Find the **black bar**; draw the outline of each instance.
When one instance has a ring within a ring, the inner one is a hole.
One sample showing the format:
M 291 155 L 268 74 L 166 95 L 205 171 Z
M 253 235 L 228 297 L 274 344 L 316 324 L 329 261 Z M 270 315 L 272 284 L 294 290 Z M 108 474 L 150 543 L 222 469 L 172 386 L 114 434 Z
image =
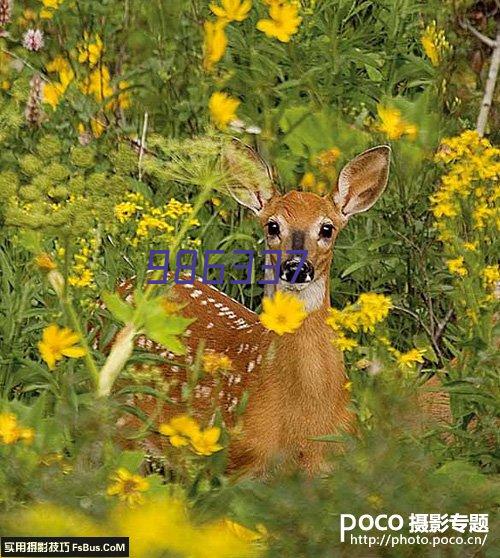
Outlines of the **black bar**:
M 3 558 L 36 558 L 60 558 L 64 557 L 79 558 L 129 558 L 129 537 L 9 537 L 1 536 L 0 541 L 0 553 Z

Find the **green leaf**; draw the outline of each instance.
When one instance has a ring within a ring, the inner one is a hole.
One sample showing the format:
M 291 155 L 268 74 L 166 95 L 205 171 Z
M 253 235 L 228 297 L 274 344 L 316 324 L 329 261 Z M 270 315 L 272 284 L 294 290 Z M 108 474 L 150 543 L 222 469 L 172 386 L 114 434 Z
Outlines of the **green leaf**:
M 170 489 L 168 484 L 165 484 L 165 478 L 158 474 L 152 474 L 147 476 L 147 480 L 149 484 L 148 495 L 159 495 L 164 494 Z
M 120 321 L 126 323 L 132 321 L 133 312 L 133 308 L 122 300 L 116 293 L 103 292 L 102 297 L 108 309 L 115 318 Z
M 147 305 L 145 315 L 145 320 L 146 328 L 151 327 L 153 328 L 162 327 L 166 333 L 173 335 L 182 335 L 188 326 L 196 320 L 193 318 L 187 318 L 177 315 L 171 315 L 167 314 L 162 305 L 163 297 L 158 297 L 148 302 Z
M 366 258 L 362 260 L 354 263 L 346 269 L 344 271 L 341 275 L 341 278 L 344 278 L 356 271 L 366 266 L 374 261 L 375 260 L 370 258 Z M 377 259 L 379 258 L 374 258 Z
M 129 471 L 134 473 L 138 472 L 139 468 L 142 463 L 144 459 L 144 452 L 140 451 L 124 451 L 120 456 L 117 464 L 117 468 L 122 467 Z
M 37 254 L 42 252 L 42 235 L 40 232 L 29 230 L 21 230 L 18 236 L 20 245 L 33 254 Z
M 383 80 L 383 76 L 381 72 L 377 69 L 374 67 L 367 64 L 365 64 L 365 68 L 370 79 L 375 82 L 380 82 Z
M 146 332 L 148 337 L 149 337 L 154 341 L 163 345 L 168 349 L 175 354 L 180 355 L 185 354 L 186 350 L 184 346 L 180 340 L 174 336 L 166 333 L 160 329 L 158 330 L 150 329 L 146 328 Z

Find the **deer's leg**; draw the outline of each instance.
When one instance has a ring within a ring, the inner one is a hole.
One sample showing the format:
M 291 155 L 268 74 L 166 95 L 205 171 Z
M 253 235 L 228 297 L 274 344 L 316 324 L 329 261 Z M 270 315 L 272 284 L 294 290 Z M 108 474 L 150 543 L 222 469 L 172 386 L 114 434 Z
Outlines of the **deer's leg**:
M 270 465 L 268 457 L 264 454 L 259 452 L 254 448 L 252 448 L 240 441 L 234 441 L 230 447 L 229 454 L 228 473 L 234 473 L 236 472 L 242 475 L 248 475 L 258 477 L 262 477 L 267 474 Z

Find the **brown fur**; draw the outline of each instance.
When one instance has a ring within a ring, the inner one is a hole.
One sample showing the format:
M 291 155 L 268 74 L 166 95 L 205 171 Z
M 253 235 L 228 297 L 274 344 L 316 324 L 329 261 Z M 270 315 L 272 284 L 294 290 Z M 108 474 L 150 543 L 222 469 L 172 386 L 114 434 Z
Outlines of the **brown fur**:
M 189 352 L 180 362 L 162 367 L 166 378 L 174 381 L 169 392 L 175 404 L 161 407 L 157 423 L 184 411 L 180 404 L 182 385 L 187 379 L 182 365 L 191 365 L 199 342 L 205 343 L 205 351 L 224 353 L 233 361 L 233 369 L 221 377 L 220 384 L 210 375 L 205 375 L 195 389 L 194 413 L 206 425 L 212 420 L 216 406 L 220 406 L 226 424 L 230 427 L 235 425 L 235 412 L 244 392 L 248 389 L 249 403 L 244 413 L 241 434 L 232 436 L 229 469 L 263 475 L 274 466 L 302 468 L 311 474 L 323 469 L 326 444 L 311 438 L 353 429 L 353 417 L 347 407 L 349 401 L 342 353 L 331 343 L 333 332 L 325 322 L 330 305 L 329 284 L 332 249 L 339 231 L 345 226 L 351 214 L 369 209 L 386 187 L 390 151 L 385 146 L 365 152 L 344 168 L 340 175 L 338 187 L 333 196 L 321 197 L 314 194 L 294 191 L 282 196 L 265 183 L 260 192 L 246 192 L 242 202 L 257 213 L 264 229 L 271 218 L 281 224 L 279 237 L 267 236 L 267 244 L 270 249 L 285 251 L 291 249 L 293 235 L 300 234 L 315 272 L 314 295 L 305 290 L 295 292 L 311 305 L 308 316 L 296 332 L 280 336 L 262 327 L 257 315 L 227 296 L 197 279 L 193 285 L 174 286 L 173 293 L 176 299 L 186 304 L 182 315 L 197 318 L 188 330 L 185 342 Z M 331 239 L 319 237 L 320 226 L 326 222 L 334 225 L 334 232 Z M 170 359 L 173 355 L 143 338 L 142 345 Z M 151 397 L 137 404 L 148 414 L 152 414 L 157 405 Z M 150 449 L 166 440 L 149 438 L 148 445 Z M 284 284 L 281 288 L 293 291 L 294 287 Z

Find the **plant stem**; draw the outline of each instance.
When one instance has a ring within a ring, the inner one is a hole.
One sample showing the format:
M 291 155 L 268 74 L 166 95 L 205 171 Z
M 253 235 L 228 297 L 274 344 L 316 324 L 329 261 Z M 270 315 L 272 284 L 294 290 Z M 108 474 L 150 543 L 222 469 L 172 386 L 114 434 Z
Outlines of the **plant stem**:
M 121 371 L 132 354 L 134 346 L 133 342 L 137 332 L 134 325 L 129 323 L 119 332 L 103 367 L 102 368 L 98 378 L 97 393 L 97 397 L 105 397 L 109 395 L 113 385 Z
M 485 91 L 480 111 L 477 122 L 477 132 L 482 138 L 484 135 L 490 108 L 492 104 L 497 77 L 500 66 L 500 23 L 498 23 L 495 44 L 491 60 Z
M 94 385 L 97 388 L 99 380 L 99 374 L 97 366 L 93 358 L 90 347 L 82 328 L 75 310 L 71 302 L 67 297 L 61 301 L 72 327 L 78 334 L 82 345 L 85 350 L 84 360 Z
M 57 269 L 49 272 L 48 277 L 49 282 L 54 290 L 66 314 L 72 328 L 78 334 L 81 344 L 85 350 L 84 361 L 95 388 L 97 388 L 99 379 L 99 374 L 97 366 L 91 352 L 91 349 L 87 341 L 86 336 L 82 328 L 76 312 L 73 306 L 68 289 L 69 261 L 69 239 L 65 238 L 65 245 L 64 270 L 64 277 Z

